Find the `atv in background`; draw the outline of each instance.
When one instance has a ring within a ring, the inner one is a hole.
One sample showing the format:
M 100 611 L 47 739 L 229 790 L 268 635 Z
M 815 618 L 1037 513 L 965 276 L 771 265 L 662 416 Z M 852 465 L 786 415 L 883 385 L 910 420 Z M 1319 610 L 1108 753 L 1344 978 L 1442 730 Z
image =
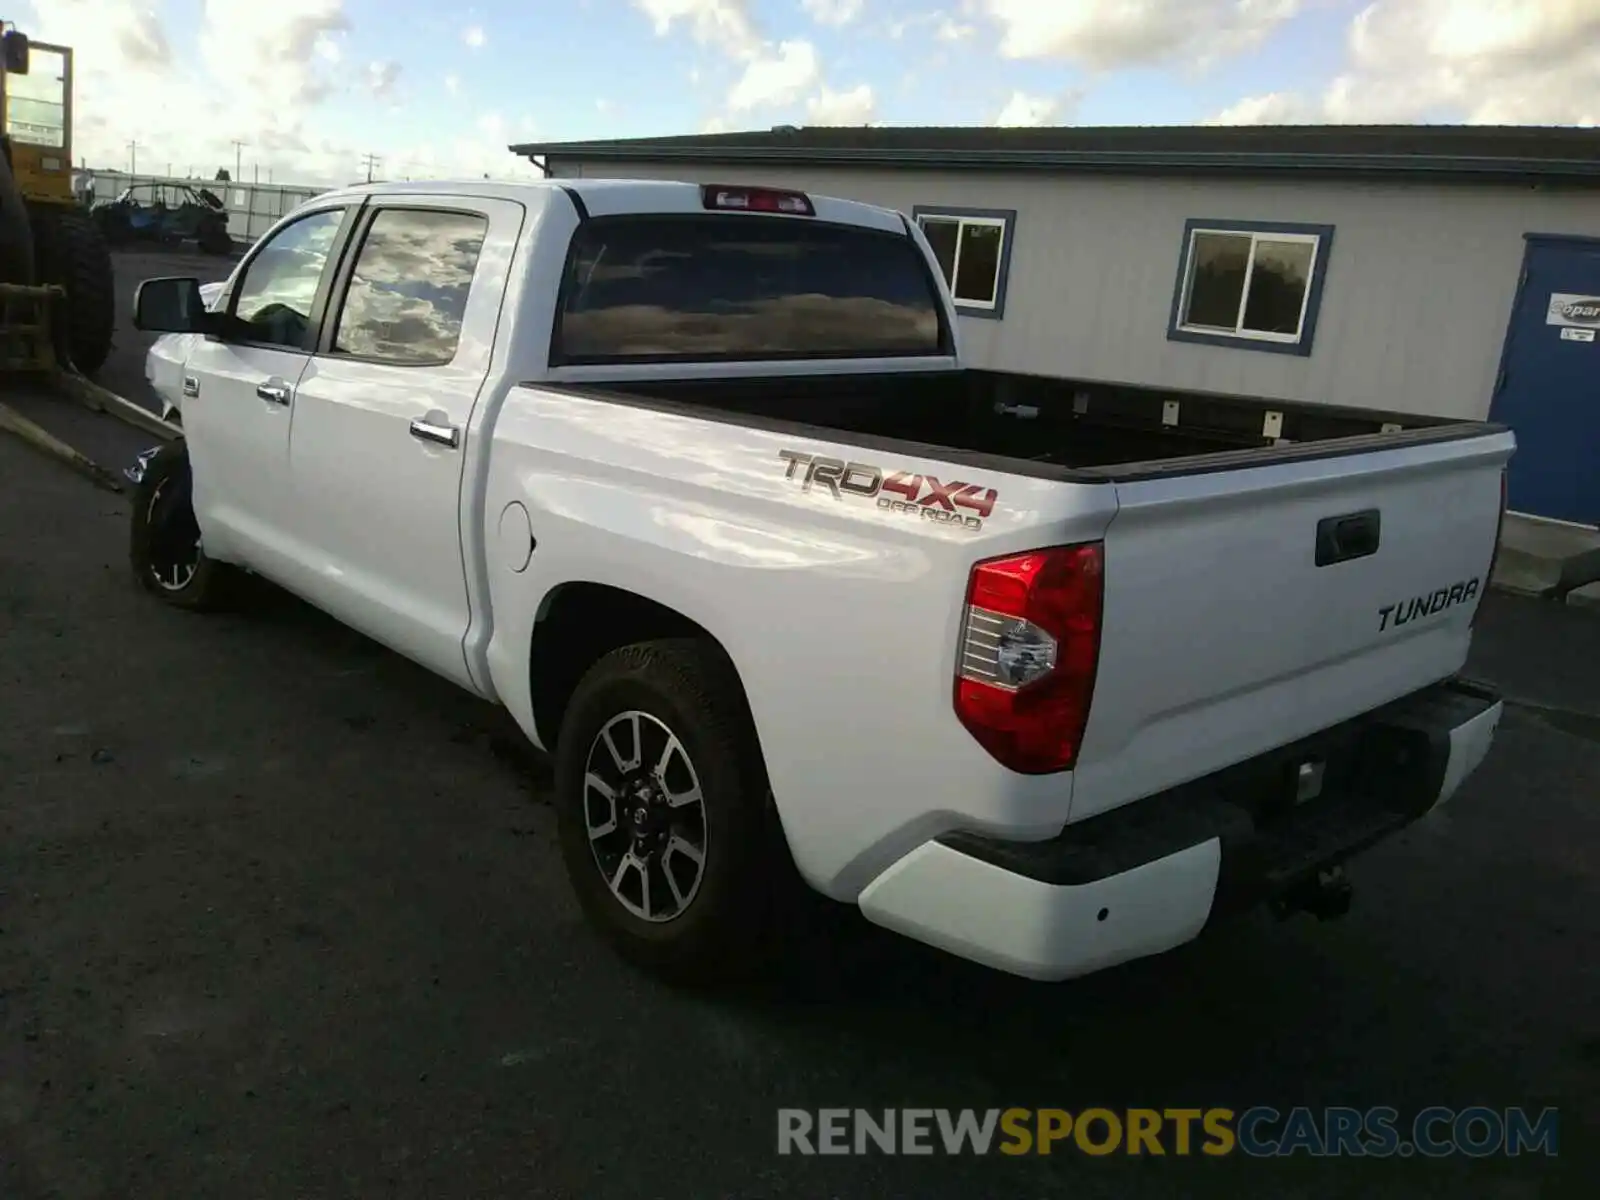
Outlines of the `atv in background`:
M 94 206 L 90 214 L 111 246 L 146 244 L 173 246 L 193 240 L 203 253 L 225 256 L 234 250 L 223 201 L 209 189 L 171 183 L 145 183 L 127 187 L 117 199 Z

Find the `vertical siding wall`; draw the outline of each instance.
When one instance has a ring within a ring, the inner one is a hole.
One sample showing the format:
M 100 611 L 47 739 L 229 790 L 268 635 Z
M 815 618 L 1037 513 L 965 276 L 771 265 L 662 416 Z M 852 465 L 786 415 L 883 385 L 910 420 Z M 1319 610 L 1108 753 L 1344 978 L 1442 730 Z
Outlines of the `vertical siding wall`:
M 1600 192 L 1525 187 L 1218 181 L 902 171 L 588 164 L 552 161 L 553 174 L 757 183 L 796 187 L 910 211 L 918 205 L 1016 209 L 1018 214 L 1004 319 L 962 319 L 963 344 L 973 365 L 1059 376 L 1471 418 L 1486 417 L 1521 265 L 1526 231 L 1600 236 Z M 1172 342 L 1166 336 L 1186 221 L 1191 218 L 1335 225 L 1314 349 L 1309 357 Z

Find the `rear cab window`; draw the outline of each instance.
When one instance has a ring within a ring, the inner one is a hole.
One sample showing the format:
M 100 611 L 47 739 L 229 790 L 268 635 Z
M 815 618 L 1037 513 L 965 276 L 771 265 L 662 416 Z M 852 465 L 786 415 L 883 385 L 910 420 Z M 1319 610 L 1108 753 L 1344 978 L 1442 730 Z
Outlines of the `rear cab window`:
M 596 217 L 577 230 L 568 254 L 551 351 L 551 365 L 934 356 L 952 352 L 941 298 L 924 254 L 910 236 L 807 218 L 712 213 Z
M 338 355 L 403 366 L 448 365 L 456 354 L 470 290 L 489 223 L 483 214 L 464 211 L 392 207 L 376 210 L 362 240 L 336 322 L 332 351 Z

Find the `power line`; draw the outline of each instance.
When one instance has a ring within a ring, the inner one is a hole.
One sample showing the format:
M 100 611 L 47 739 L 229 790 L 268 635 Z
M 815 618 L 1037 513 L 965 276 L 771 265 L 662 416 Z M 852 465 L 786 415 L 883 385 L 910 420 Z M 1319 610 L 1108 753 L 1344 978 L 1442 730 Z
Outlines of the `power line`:
M 366 182 L 373 182 L 373 172 L 377 165 L 381 163 L 381 157 L 369 152 L 362 156 L 363 164 L 366 169 Z

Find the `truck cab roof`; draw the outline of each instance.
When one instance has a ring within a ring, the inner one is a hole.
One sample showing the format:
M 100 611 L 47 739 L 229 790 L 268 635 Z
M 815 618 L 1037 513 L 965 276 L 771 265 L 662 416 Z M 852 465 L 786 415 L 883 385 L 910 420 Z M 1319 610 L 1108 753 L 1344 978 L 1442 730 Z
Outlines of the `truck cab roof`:
M 506 182 L 479 180 L 427 180 L 361 184 L 317 196 L 318 202 L 346 198 L 445 195 L 509 200 L 526 203 L 558 190 L 578 199 L 589 216 L 605 216 L 632 213 L 705 213 L 702 184 L 678 181 L 576 178 Z M 856 201 L 805 193 L 815 208 L 815 218 L 791 217 L 785 219 L 813 219 L 896 232 L 907 229 L 906 218 L 894 210 Z M 760 187 L 734 179 L 716 181 L 727 187 Z

